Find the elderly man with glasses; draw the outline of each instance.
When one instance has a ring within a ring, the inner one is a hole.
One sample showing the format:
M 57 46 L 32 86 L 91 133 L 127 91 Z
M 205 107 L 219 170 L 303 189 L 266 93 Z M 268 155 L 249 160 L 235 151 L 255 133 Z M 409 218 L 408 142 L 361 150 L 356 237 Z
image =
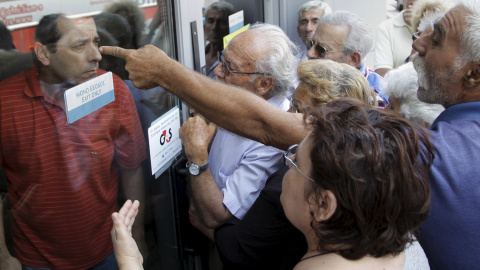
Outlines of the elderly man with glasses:
M 379 107 L 384 107 L 388 102 L 388 97 L 382 94 L 381 83 L 382 77 L 366 66 L 364 62 L 366 56 L 373 46 L 373 37 L 368 25 L 364 20 L 355 14 L 348 11 L 339 11 L 323 16 L 319 21 L 313 38 L 308 40 L 307 49 L 308 47 L 307 55 L 309 59 L 329 59 L 336 62 L 348 64 L 358 69 L 367 79 L 371 88 L 378 94 L 378 101 Z
M 206 133 L 198 126 L 206 123 L 202 121 L 189 121 L 184 124 L 180 132 L 188 160 L 188 168 L 191 175 L 192 201 L 190 209 L 190 216 L 192 224 L 213 239 L 213 230 L 232 218 L 240 220 L 248 211 L 265 185 L 267 178 L 281 167 L 283 158 L 282 153 L 279 149 L 265 145 L 237 135 L 211 124 Z M 238 86 L 266 100 L 272 105 L 285 111 L 289 108 L 289 102 L 286 95 L 294 79 L 295 65 L 294 56 L 292 51 L 295 47 L 282 30 L 276 26 L 264 24 L 258 24 L 233 39 L 223 52 L 218 54 L 220 64 L 214 70 L 218 80 L 230 85 Z M 212 147 L 208 153 L 210 142 Z

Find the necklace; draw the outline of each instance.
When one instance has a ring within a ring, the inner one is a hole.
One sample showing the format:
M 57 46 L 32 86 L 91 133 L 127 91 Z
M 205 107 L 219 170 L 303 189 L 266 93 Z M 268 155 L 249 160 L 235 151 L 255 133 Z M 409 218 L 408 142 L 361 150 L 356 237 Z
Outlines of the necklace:
M 315 257 L 322 256 L 320 255 L 325 255 L 333 252 L 329 251 L 329 252 L 325 252 L 323 253 L 317 254 L 301 259 L 299 262 Z

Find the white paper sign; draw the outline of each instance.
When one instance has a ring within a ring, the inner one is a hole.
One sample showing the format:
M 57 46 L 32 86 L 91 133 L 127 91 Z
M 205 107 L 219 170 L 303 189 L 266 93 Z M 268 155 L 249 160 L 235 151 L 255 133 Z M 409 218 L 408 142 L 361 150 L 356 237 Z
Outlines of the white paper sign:
M 152 174 L 153 175 L 159 170 L 163 168 L 169 161 L 181 153 L 182 147 L 181 141 L 179 136 L 180 122 L 180 112 L 178 107 L 175 107 L 165 114 L 158 120 L 152 124 L 152 125 L 148 130 L 149 145 Z
M 115 100 L 113 82 L 113 77 L 111 72 L 108 72 L 67 90 L 65 92 L 65 102 L 68 122 L 71 123 L 106 105 Z
M 242 9 L 241 11 L 240 11 L 229 16 L 229 32 L 230 34 L 236 31 L 244 26 L 244 14 Z

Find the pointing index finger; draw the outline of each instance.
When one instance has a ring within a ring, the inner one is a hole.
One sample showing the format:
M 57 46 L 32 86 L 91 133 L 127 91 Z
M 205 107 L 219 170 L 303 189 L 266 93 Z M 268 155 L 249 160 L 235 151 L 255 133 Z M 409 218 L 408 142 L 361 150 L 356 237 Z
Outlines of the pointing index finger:
M 101 46 L 99 49 L 99 51 L 103 54 L 110 55 L 124 59 L 126 59 L 128 55 L 130 52 L 130 50 L 125 49 L 115 46 Z

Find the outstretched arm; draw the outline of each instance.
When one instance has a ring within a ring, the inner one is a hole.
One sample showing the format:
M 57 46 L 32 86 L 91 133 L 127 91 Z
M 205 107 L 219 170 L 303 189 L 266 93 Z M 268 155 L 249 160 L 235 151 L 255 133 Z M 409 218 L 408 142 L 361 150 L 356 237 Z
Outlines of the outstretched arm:
M 104 46 L 99 49 L 102 53 L 120 57 L 126 60 L 126 67 L 135 86 L 142 89 L 148 89 L 158 86 L 165 88 L 193 107 L 201 114 L 216 124 L 234 133 L 260 142 L 266 145 L 274 146 L 281 149 L 287 149 L 290 145 L 299 143 L 308 135 L 308 131 L 303 124 L 302 115 L 285 112 L 273 106 L 263 99 L 251 93 L 240 88 L 224 84 L 213 80 L 187 68 L 169 57 L 161 50 L 153 46 L 148 45 L 136 50 L 128 50 L 117 47 Z

